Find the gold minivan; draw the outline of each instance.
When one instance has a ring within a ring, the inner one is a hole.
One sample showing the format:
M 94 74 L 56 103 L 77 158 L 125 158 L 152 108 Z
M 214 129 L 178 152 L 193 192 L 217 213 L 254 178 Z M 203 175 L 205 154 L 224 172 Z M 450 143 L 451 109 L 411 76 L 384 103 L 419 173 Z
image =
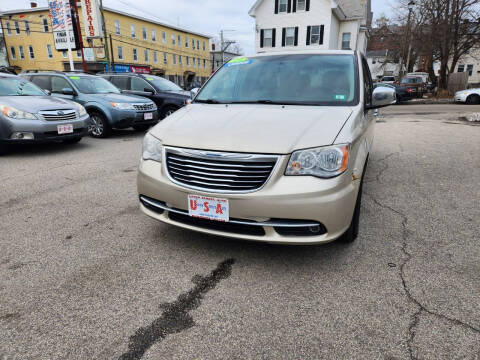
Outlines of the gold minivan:
M 362 184 L 374 134 L 373 109 L 395 103 L 395 89 L 378 87 L 374 90 L 367 62 L 361 53 L 354 51 L 304 51 L 283 53 L 268 53 L 234 59 L 225 64 L 203 87 L 191 103 L 167 118 L 150 130 L 145 137 L 138 177 L 138 189 L 141 211 L 157 220 L 183 228 L 221 236 L 283 244 L 313 244 L 330 242 L 339 238 L 346 242 L 353 242 L 358 234 Z

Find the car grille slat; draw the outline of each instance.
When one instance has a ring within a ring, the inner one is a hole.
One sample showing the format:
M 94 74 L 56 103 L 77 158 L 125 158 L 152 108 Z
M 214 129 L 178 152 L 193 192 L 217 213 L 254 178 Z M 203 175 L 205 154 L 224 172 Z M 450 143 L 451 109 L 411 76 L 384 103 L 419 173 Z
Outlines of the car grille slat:
M 77 117 L 76 111 L 72 110 L 59 110 L 55 111 L 41 111 L 40 113 L 45 120 L 48 121 L 68 121 L 75 120 Z
M 150 104 L 133 104 L 134 109 L 140 111 L 146 111 L 153 110 L 154 108 L 154 104 L 152 103 Z
M 255 191 L 263 187 L 269 178 L 278 160 L 278 156 L 272 155 L 263 155 L 232 153 L 214 152 L 208 152 L 196 150 L 165 147 L 166 169 L 171 180 L 186 187 L 212 192 L 223 192 L 227 193 L 236 192 L 246 192 Z

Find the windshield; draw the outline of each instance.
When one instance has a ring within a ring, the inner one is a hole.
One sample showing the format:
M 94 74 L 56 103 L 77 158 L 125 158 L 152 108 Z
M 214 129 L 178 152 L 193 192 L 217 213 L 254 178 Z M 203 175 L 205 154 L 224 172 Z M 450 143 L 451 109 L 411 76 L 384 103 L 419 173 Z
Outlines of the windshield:
M 245 103 L 303 104 L 310 105 L 353 105 L 357 97 L 356 90 L 356 80 L 355 59 L 353 55 L 323 55 L 299 54 L 297 55 L 270 56 L 251 58 L 240 58 L 234 59 L 224 65 L 204 87 L 196 98 L 194 102 Z
M 0 96 L 44 96 L 46 95 L 40 88 L 33 84 L 21 78 L 11 77 L 0 77 Z
M 402 84 L 411 83 L 421 83 L 422 81 L 422 79 L 420 78 L 406 78 L 402 79 Z
M 181 88 L 174 83 L 170 81 L 160 77 L 156 76 L 150 76 L 150 75 L 145 77 L 146 81 L 147 80 L 155 86 L 158 90 L 163 91 L 183 91 Z
M 69 76 L 69 78 L 75 85 L 81 93 L 88 94 L 102 94 L 113 93 L 117 94 L 121 93 L 120 90 L 108 81 L 100 77 L 92 76 Z

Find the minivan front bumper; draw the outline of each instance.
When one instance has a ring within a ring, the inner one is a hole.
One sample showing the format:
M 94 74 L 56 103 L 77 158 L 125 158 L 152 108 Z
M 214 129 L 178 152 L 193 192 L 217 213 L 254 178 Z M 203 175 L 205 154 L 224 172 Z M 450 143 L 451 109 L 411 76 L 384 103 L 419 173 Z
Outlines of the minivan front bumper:
M 215 235 L 247 240 L 283 244 L 316 244 L 330 242 L 337 239 L 347 230 L 351 223 L 360 182 L 358 178 L 353 181 L 351 171 L 347 171 L 340 176 L 330 179 L 322 179 L 310 176 L 283 176 L 289 156 L 281 156 L 277 165 L 265 186 L 259 190 L 251 193 L 236 194 L 203 192 L 186 188 L 171 181 L 161 163 L 149 160 L 141 161 L 137 180 L 141 211 L 149 216 L 165 223 L 192 230 Z M 225 223 L 188 217 L 188 194 L 228 199 L 229 205 L 230 221 Z

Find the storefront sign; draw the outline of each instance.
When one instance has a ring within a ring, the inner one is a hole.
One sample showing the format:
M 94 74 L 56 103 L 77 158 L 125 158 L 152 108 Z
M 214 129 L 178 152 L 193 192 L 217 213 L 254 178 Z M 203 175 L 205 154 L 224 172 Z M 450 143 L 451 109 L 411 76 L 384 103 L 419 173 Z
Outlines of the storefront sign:
M 67 26 L 65 26 L 64 19 L 64 7 L 63 0 L 49 0 L 48 4 L 52 23 L 52 27 L 54 39 L 55 49 L 58 50 L 68 50 L 67 28 L 70 35 L 70 39 L 71 49 L 74 50 L 78 48 L 77 41 L 78 37 L 74 28 L 72 25 L 72 13 L 70 4 L 69 0 L 65 6 L 66 10 Z
M 84 22 L 85 28 L 85 33 L 87 38 L 98 38 L 102 37 L 101 30 L 101 18 L 98 4 L 98 0 L 81 0 L 81 5 Z
M 84 57 L 85 61 L 95 61 L 94 49 L 92 48 L 84 48 Z
M 146 66 L 131 66 L 131 72 L 138 73 L 149 74 L 150 72 L 150 67 Z
M 119 73 L 127 73 L 131 71 L 131 69 L 130 65 L 116 64 L 113 67 L 112 71 Z M 105 71 L 107 72 L 109 71 L 108 66 L 109 65 L 105 64 Z

